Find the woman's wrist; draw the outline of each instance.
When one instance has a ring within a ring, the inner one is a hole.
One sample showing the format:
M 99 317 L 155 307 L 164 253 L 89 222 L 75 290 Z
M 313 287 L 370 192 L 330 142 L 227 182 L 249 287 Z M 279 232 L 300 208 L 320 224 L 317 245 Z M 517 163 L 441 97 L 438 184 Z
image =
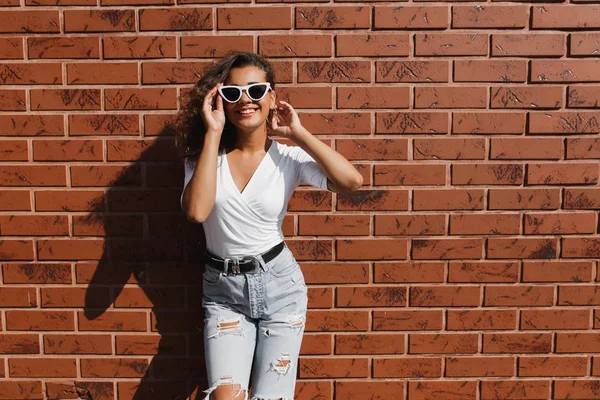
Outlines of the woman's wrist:
M 300 126 L 292 129 L 291 130 L 290 138 L 296 143 L 298 144 L 307 138 L 313 135 L 301 125 Z

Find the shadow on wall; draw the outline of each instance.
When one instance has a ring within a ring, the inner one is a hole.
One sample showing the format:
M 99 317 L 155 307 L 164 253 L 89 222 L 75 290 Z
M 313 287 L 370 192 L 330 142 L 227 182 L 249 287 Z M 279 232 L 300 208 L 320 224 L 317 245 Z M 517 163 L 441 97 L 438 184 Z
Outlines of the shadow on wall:
M 163 126 L 158 137 L 141 140 L 109 140 L 109 161 L 130 162 L 110 183 L 103 202 L 101 198 L 88 215 L 80 217 L 79 223 L 74 223 L 76 236 L 104 236 L 106 240 L 102 256 L 98 262 L 80 262 L 77 266 L 77 283 L 87 283 L 84 314 L 80 320 L 80 330 L 107 331 L 115 335 L 116 355 L 102 358 L 103 372 L 94 377 L 117 382 L 116 389 L 120 400 L 140 400 L 153 399 L 170 400 L 203 399 L 206 385 L 202 334 L 203 320 L 201 305 L 202 271 L 200 263 L 205 247 L 202 227 L 187 220 L 180 210 L 179 200 L 183 179 L 183 167 L 175 153 L 172 128 L 169 124 Z M 99 384 L 93 389 L 88 386 L 88 398 L 95 400 L 105 399 Z M 109 390 L 112 384 L 103 387 Z M 88 173 L 93 174 L 93 166 Z

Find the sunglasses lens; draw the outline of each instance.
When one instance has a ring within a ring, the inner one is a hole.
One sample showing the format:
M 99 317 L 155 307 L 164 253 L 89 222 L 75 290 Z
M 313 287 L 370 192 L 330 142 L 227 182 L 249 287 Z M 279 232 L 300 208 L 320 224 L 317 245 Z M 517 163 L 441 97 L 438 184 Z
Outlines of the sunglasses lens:
M 222 88 L 221 93 L 225 99 L 226 100 L 230 102 L 236 102 L 241 96 L 241 90 L 238 88 L 232 87 L 228 87 L 226 88 Z
M 249 97 L 253 100 L 259 100 L 263 98 L 267 91 L 267 85 L 265 84 L 255 84 L 257 85 L 252 85 L 248 90 L 247 92 Z

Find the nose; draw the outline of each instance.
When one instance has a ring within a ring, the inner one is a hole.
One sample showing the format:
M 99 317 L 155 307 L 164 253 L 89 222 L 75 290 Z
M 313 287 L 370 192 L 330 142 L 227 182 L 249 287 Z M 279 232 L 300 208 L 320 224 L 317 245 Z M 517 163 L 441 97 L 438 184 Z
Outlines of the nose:
M 247 92 L 247 90 L 242 90 L 242 94 L 239 100 L 238 99 L 238 103 L 251 103 L 252 101 L 253 100 L 249 98 Z

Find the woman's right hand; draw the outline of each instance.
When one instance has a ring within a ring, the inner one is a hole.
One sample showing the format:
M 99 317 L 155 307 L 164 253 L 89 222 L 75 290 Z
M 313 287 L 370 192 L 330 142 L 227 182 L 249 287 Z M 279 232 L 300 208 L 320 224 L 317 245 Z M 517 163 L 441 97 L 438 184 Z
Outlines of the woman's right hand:
M 225 122 L 225 115 L 223 105 L 223 101 L 217 89 L 223 84 L 219 83 L 210 90 L 206 95 L 203 101 L 202 112 L 202 116 L 206 129 L 206 133 L 211 132 L 221 134 L 224 128 Z

